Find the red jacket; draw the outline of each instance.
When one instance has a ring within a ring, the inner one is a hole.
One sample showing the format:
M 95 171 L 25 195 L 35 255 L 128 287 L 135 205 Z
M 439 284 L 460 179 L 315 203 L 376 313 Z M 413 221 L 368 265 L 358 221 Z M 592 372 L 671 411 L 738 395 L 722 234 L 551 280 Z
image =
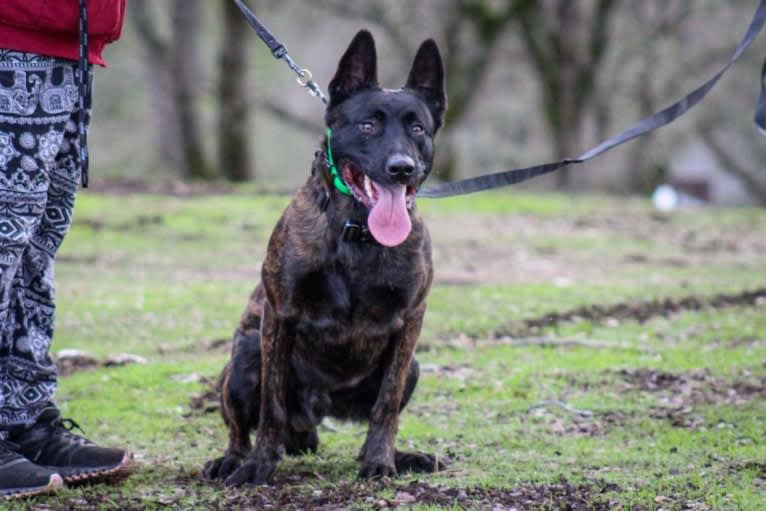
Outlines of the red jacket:
M 78 30 L 79 4 L 78 0 L 0 0 L 0 48 L 34 53 L 73 60 L 78 60 L 79 43 Z M 121 33 L 127 0 L 87 0 L 89 43 L 89 59 L 92 64 L 106 65 L 101 54 L 107 44 L 118 39 Z

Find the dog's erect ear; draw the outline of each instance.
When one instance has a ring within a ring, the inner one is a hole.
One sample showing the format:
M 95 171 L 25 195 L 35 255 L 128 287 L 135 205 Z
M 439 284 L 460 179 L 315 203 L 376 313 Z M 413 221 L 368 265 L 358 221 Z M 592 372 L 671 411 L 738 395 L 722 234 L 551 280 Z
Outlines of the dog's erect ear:
M 361 89 L 377 87 L 377 60 L 374 40 L 370 32 L 366 30 L 361 30 L 355 36 L 340 61 L 336 73 L 329 86 L 330 100 L 330 107 L 334 106 L 345 100 L 353 93 Z
M 445 87 L 445 77 L 442 59 L 434 39 L 428 39 L 422 43 L 415 57 L 405 88 L 417 91 L 424 97 L 432 113 L 436 130 L 441 126 L 447 102 Z

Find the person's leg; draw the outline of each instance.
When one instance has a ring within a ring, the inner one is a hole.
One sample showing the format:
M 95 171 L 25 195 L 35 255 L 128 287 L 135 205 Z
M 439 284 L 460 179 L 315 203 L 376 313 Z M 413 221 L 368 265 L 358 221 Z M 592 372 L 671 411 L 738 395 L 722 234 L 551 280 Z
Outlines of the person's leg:
M 18 446 L 7 441 L 12 426 L 33 423 L 48 405 L 55 389 L 55 369 L 48 355 L 50 336 L 48 330 L 52 329 L 52 307 L 44 307 L 37 311 L 27 306 L 36 289 L 36 284 L 26 281 L 23 269 L 29 256 L 27 251 L 43 216 L 46 206 L 50 173 L 63 138 L 63 131 L 71 113 L 63 104 L 52 112 L 47 112 L 41 108 L 44 93 L 47 101 L 55 99 L 52 78 L 53 59 L 6 51 L 0 53 L 0 496 L 7 497 L 35 494 L 61 486 L 63 480 L 55 471 L 36 466 L 18 452 Z
M 4 52 L 0 65 L 0 335 L 0 431 L 15 425 L 32 423 L 52 399 L 56 381 L 56 372 L 48 354 L 53 312 L 52 301 L 36 296 L 36 287 L 25 268 L 31 264 L 28 248 L 39 226 L 46 207 L 50 174 L 63 139 L 64 129 L 72 113 L 62 105 L 57 109 L 42 109 L 42 96 L 55 92 L 52 83 L 55 60 L 48 58 L 35 58 L 27 54 Z M 67 94 L 63 87 L 60 94 Z
M 31 379 L 40 382 L 55 381 L 55 366 L 50 373 L 45 361 L 50 362 L 48 354 L 53 333 L 55 304 L 54 273 L 55 255 L 71 225 L 75 197 L 81 174 L 79 156 L 79 138 L 76 126 L 79 111 L 75 108 L 63 128 L 60 143 L 56 148 L 55 164 L 50 169 L 45 210 L 32 238 L 24 251 L 18 275 L 20 283 L 16 287 L 21 298 L 16 302 L 18 314 L 25 317 L 24 325 L 17 328 L 15 339 L 35 339 L 35 350 L 39 351 L 38 364 L 31 372 Z M 134 467 L 132 454 L 122 449 L 99 447 L 88 440 L 69 432 L 74 421 L 63 419 L 52 401 L 52 394 L 46 395 L 41 392 L 39 401 L 34 403 L 34 412 L 40 411 L 34 421 L 12 429 L 8 439 L 19 445 L 18 452 L 36 464 L 57 471 L 66 482 L 119 478 L 130 474 Z M 65 63 L 64 68 L 74 70 L 74 64 Z M 91 116 L 87 110 L 86 123 Z M 63 73 L 69 77 L 69 70 Z
M 77 137 L 76 126 L 70 117 L 63 127 L 61 140 L 53 167 L 49 170 L 49 183 L 44 211 L 30 240 L 24 250 L 14 283 L 11 310 L 18 320 L 5 322 L 14 330 L 8 334 L 15 341 L 16 353 L 28 352 L 32 354 L 34 361 L 26 366 L 28 384 L 26 393 L 28 399 L 22 402 L 25 411 L 15 424 L 32 424 L 46 409 L 55 408 L 52 401 L 56 386 L 57 371 L 49 355 L 55 323 L 55 289 L 54 285 L 55 255 L 71 225 L 75 197 L 80 177 L 76 141 Z

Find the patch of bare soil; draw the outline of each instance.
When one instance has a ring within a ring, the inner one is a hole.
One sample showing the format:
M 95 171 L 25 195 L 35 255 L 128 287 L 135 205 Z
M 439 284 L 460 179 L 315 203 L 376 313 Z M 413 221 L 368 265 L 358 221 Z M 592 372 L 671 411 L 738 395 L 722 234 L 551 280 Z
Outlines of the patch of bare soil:
M 136 194 L 145 194 L 179 196 L 183 197 L 190 196 L 198 196 L 216 194 L 225 194 L 232 193 L 234 189 L 233 185 L 223 182 L 196 182 L 176 181 L 158 182 L 150 180 L 104 179 L 95 179 L 90 186 L 90 191 L 120 196 Z
M 519 284 L 543 282 L 565 287 L 584 282 L 610 283 L 625 278 L 624 271 L 633 269 L 633 276 L 626 278 L 635 279 L 635 267 L 648 266 L 657 268 L 700 267 L 716 262 L 730 264 L 754 264 L 766 250 L 764 227 L 755 220 L 726 225 L 691 228 L 687 221 L 659 213 L 642 210 L 620 208 L 586 216 L 521 214 L 463 215 L 457 222 L 454 216 L 428 215 L 427 222 L 434 238 L 435 285 Z M 620 240 L 624 243 L 613 249 L 603 250 L 603 246 L 611 246 L 610 240 Z M 646 246 L 647 242 L 663 248 L 657 253 Z
M 599 437 L 605 435 L 614 429 L 622 426 L 628 418 L 625 414 L 615 411 L 597 412 L 585 414 L 573 414 L 565 415 L 554 413 L 549 410 L 544 411 L 538 410 L 533 412 L 533 421 L 542 423 L 553 433 L 559 436 L 590 437 Z
M 624 382 L 617 389 L 622 392 L 634 390 L 662 393 L 661 402 L 673 405 L 743 404 L 753 399 L 766 396 L 766 377 L 747 376 L 733 381 L 728 381 L 712 376 L 708 370 L 699 370 L 687 373 L 674 374 L 654 369 L 630 369 L 617 372 Z
M 80 218 L 76 221 L 76 225 L 89 228 L 95 231 L 101 231 L 107 229 L 115 231 L 129 231 L 142 229 L 152 225 L 162 225 L 165 221 L 164 217 L 160 215 L 139 215 L 127 222 L 111 225 L 107 225 L 101 218 Z
M 697 311 L 705 309 L 718 309 L 741 306 L 753 306 L 766 304 L 766 288 L 761 288 L 751 291 L 745 291 L 735 294 L 719 294 L 708 297 L 702 297 L 693 295 L 679 298 L 669 298 L 646 301 L 626 302 L 610 305 L 590 305 L 578 307 L 567 311 L 549 313 L 542 316 L 512 323 L 507 327 L 496 332 L 496 337 L 522 337 L 539 332 L 542 328 L 554 327 L 561 323 L 586 320 L 595 323 L 618 322 L 626 320 L 633 320 L 644 322 L 655 317 L 665 317 L 685 311 Z
M 747 461 L 739 464 L 731 465 L 728 467 L 731 472 L 738 473 L 747 471 L 751 471 L 755 473 L 761 481 L 760 485 L 766 485 L 766 462 L 754 461 Z
M 220 408 L 220 391 L 217 380 L 213 378 L 202 378 L 201 383 L 206 384 L 206 388 L 200 393 L 194 395 L 190 398 L 189 407 L 189 412 L 183 415 L 185 418 L 213 413 L 217 413 Z
M 118 367 L 133 364 L 145 364 L 147 360 L 140 356 L 122 353 L 111 355 L 101 361 L 89 353 L 79 350 L 69 349 L 67 350 L 61 350 L 53 356 L 53 360 L 56 365 L 59 376 L 67 376 L 78 371 L 89 370 L 102 367 Z
M 231 337 L 221 338 L 220 337 L 192 343 L 185 345 L 181 345 L 159 344 L 157 348 L 160 355 L 166 355 L 174 353 L 228 353 L 231 349 Z
M 580 386 L 586 390 L 608 386 L 613 387 L 619 393 L 640 391 L 653 394 L 657 400 L 643 412 L 600 411 L 578 410 L 562 401 L 552 400 L 541 402 L 527 410 L 524 420 L 536 426 L 546 427 L 559 436 L 580 436 L 595 437 L 604 435 L 615 429 L 623 426 L 627 421 L 645 417 L 665 421 L 675 427 L 690 429 L 702 429 L 710 426 L 697 411 L 697 407 L 704 405 L 743 405 L 755 399 L 766 399 L 766 377 L 746 375 L 732 381 L 714 377 L 706 370 L 675 374 L 653 369 L 631 369 L 615 372 L 620 380 L 616 385 L 612 378 L 608 378 L 597 384 L 588 383 Z M 579 385 L 577 381 L 572 379 L 569 385 Z
M 175 477 L 161 492 L 138 495 L 102 494 L 103 489 L 96 487 L 84 497 L 60 499 L 46 510 L 77 509 L 84 511 L 108 509 L 135 510 L 151 508 L 186 509 L 191 501 L 199 508 L 222 510 L 281 510 L 340 511 L 362 509 L 408 509 L 417 504 L 451 508 L 457 506 L 463 509 L 500 511 L 545 509 L 568 511 L 593 510 L 597 511 L 614 509 L 615 504 L 609 501 L 608 493 L 620 491 L 618 486 L 602 482 L 574 484 L 564 479 L 552 484 L 523 484 L 511 489 L 489 488 L 454 488 L 417 481 L 402 484 L 389 481 L 367 482 L 341 482 L 328 486 L 313 485 L 304 480 L 296 485 L 294 481 L 277 481 L 276 485 L 225 490 L 218 482 L 215 486 L 216 493 L 205 492 L 209 484 L 200 481 L 198 473 Z M 381 493 L 394 496 L 382 498 Z
M 733 381 L 727 381 L 713 376 L 706 370 L 700 370 L 687 373 L 674 374 L 654 369 L 632 369 L 617 372 L 622 380 L 617 386 L 618 392 L 640 391 L 656 394 L 658 401 L 657 405 L 649 408 L 648 416 L 654 419 L 665 420 L 675 427 L 691 429 L 699 429 L 707 426 L 703 418 L 695 412 L 695 407 L 702 405 L 742 405 L 754 399 L 766 398 L 766 377 L 745 376 Z

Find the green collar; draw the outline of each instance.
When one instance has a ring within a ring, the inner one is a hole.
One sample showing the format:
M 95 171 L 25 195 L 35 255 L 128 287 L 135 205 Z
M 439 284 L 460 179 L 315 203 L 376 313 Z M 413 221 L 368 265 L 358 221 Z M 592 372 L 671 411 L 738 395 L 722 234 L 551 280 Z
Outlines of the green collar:
M 340 193 L 351 196 L 351 191 L 347 184 L 343 180 L 339 173 L 333 158 L 331 146 L 332 129 L 328 127 L 326 131 L 327 139 L 327 161 L 334 186 Z

